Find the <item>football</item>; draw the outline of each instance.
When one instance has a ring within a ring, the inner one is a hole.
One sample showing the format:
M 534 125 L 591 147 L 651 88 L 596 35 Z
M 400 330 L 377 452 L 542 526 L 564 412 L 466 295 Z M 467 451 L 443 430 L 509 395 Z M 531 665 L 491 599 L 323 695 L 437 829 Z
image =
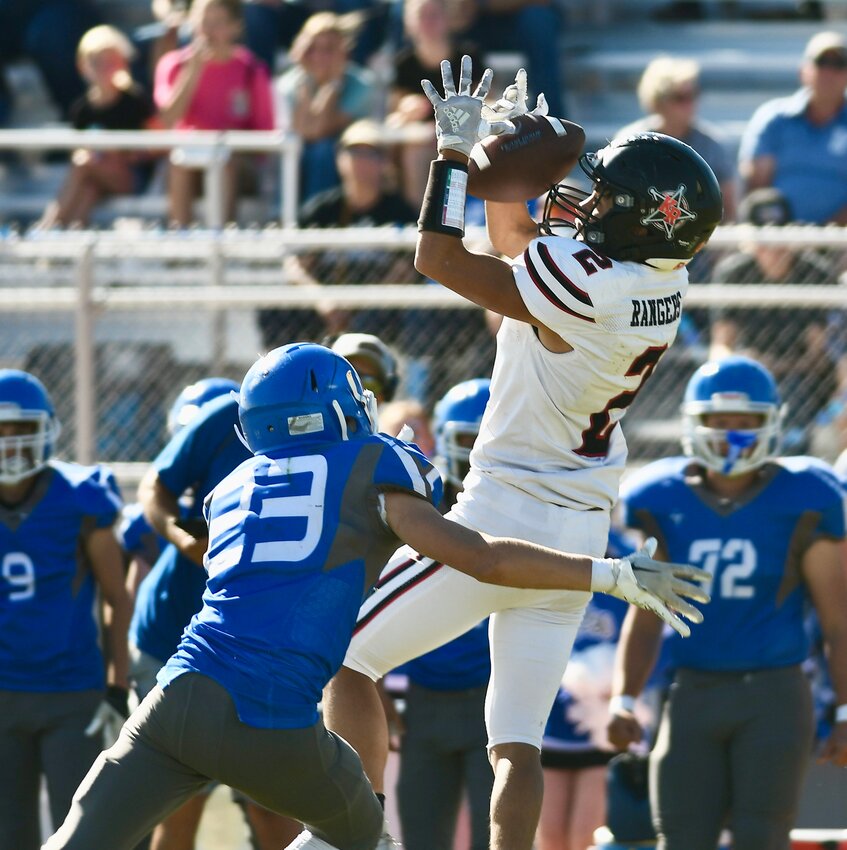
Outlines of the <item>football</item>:
M 512 119 L 517 128 L 514 133 L 486 137 L 475 145 L 470 154 L 468 182 L 468 192 L 476 197 L 497 202 L 516 202 L 527 201 L 544 194 L 567 175 L 580 156 L 585 140 L 585 133 L 582 126 L 556 117 L 525 114 Z

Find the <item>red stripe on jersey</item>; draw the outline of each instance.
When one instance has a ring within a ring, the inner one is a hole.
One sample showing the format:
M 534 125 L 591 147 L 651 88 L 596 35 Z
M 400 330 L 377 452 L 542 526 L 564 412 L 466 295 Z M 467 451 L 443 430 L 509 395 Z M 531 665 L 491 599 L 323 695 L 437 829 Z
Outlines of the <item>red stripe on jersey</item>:
M 556 264 L 551 255 L 547 246 L 542 243 L 538 247 L 538 253 L 547 271 L 577 300 L 588 306 L 593 307 L 593 303 L 588 293 L 576 285 Z
M 527 270 L 532 280 L 541 293 L 555 306 L 565 312 L 577 318 L 591 323 L 595 323 L 595 319 L 581 314 L 571 309 L 558 298 L 541 278 L 533 265 L 528 248 L 524 255 Z
M 445 565 L 434 561 L 429 567 L 412 577 L 389 594 L 364 616 L 357 620 L 353 633 L 355 635 L 378 615 L 404 594 L 425 580 L 438 572 Z M 406 565 L 407 570 L 413 561 Z

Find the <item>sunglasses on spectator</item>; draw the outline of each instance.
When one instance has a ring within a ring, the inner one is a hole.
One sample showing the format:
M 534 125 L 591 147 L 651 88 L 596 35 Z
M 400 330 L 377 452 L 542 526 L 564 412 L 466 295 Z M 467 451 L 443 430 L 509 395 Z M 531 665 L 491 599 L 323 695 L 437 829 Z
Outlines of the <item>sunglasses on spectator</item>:
M 819 68 L 827 68 L 837 70 L 843 70 L 847 69 L 847 56 L 838 54 L 824 54 L 814 60 L 815 66 Z
M 384 152 L 378 148 L 372 147 L 365 145 L 351 145 L 346 148 L 346 151 L 353 156 L 367 158 L 376 160 L 380 160 L 384 158 Z
M 687 103 L 695 101 L 699 96 L 699 91 L 695 89 L 691 90 L 683 90 L 670 92 L 666 97 L 667 100 L 678 103 Z
M 365 390 L 369 390 L 378 398 L 384 396 L 385 387 L 383 382 L 377 376 L 364 375 L 360 375 L 360 379 Z

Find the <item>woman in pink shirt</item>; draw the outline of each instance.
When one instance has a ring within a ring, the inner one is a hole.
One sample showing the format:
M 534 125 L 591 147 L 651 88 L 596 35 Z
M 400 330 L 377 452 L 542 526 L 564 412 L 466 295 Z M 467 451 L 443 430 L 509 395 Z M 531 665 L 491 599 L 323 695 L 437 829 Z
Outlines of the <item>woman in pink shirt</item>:
M 247 49 L 238 44 L 242 26 L 242 0 L 195 0 L 190 11 L 195 37 L 187 47 L 166 53 L 157 64 L 154 97 L 165 125 L 177 129 L 222 130 L 270 130 L 274 128 L 272 91 L 268 72 L 264 64 Z M 193 201 L 199 192 L 201 172 L 187 165 L 175 165 L 171 162 L 169 178 L 169 214 L 172 222 L 185 228 L 191 222 Z M 234 218 L 238 168 L 231 158 L 226 171 L 226 219 Z

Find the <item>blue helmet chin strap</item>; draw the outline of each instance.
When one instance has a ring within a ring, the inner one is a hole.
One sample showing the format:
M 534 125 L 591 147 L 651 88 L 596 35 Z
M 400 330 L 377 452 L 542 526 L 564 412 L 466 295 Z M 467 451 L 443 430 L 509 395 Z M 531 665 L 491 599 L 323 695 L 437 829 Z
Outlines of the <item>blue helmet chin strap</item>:
M 722 471 L 723 474 L 729 474 L 744 451 L 752 446 L 758 440 L 758 435 L 747 431 L 738 431 L 730 430 L 726 432 L 726 442 L 728 447 L 728 451 Z

